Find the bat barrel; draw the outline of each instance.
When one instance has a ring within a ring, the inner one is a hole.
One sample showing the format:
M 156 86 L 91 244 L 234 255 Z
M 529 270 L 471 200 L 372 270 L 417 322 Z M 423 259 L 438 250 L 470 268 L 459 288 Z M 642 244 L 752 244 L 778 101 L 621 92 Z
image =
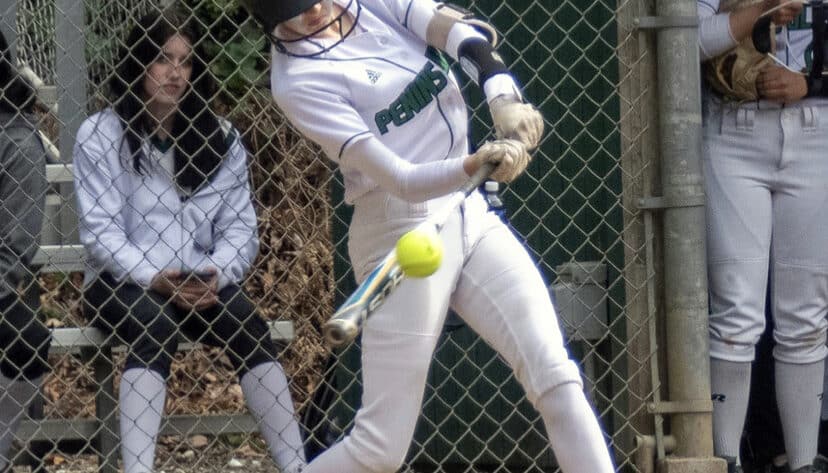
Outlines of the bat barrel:
M 358 334 L 362 324 L 367 318 L 381 306 L 383 302 L 402 281 L 404 276 L 398 264 L 395 251 L 393 249 L 383 260 L 368 276 L 329 321 L 323 325 L 323 337 L 330 347 L 339 347 L 353 340 Z M 422 224 L 434 227 L 438 230 L 442 227 L 446 219 L 454 209 L 490 175 L 496 164 L 492 163 L 484 163 L 477 172 L 466 181 L 445 206 Z
M 359 326 L 355 321 L 336 318 L 328 321 L 323 325 L 323 336 L 328 345 L 332 347 L 339 347 L 348 343 L 356 337 L 359 331 Z

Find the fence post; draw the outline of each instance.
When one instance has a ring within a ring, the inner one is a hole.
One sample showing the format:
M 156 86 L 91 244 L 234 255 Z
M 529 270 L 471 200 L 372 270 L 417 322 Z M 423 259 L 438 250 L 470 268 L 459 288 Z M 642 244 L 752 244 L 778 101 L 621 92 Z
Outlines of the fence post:
M 85 57 L 85 6 L 82 0 L 56 0 L 55 8 L 56 56 L 56 85 L 58 93 L 58 115 L 61 124 L 59 142 L 61 161 L 70 164 L 75 135 L 80 125 L 87 115 L 87 85 L 88 81 L 87 64 Z M 62 233 L 62 243 L 66 244 L 78 242 L 77 226 L 78 216 L 75 208 L 71 185 L 63 184 L 59 186 L 61 194 L 65 196 L 64 203 L 60 210 L 60 229 Z
M 13 57 L 17 57 L 16 53 L 17 47 L 17 30 L 16 26 L 17 16 L 17 0 L 0 0 L 0 31 L 7 40 Z
M 660 242 L 651 241 L 642 214 L 638 209 L 638 199 L 644 195 L 650 195 L 658 185 L 658 173 L 657 98 L 657 74 L 654 38 L 646 34 L 636 33 L 635 21 L 642 10 L 650 9 L 652 3 L 647 0 L 619 2 L 616 16 L 618 24 L 619 102 L 621 109 L 619 126 L 621 142 L 621 155 L 624 220 L 623 233 L 625 258 L 623 277 L 625 285 L 625 322 L 626 338 L 621 349 L 626 353 L 627 371 L 626 386 L 627 406 L 619 422 L 627 421 L 631 427 L 616 436 L 615 442 L 621 452 L 632 451 L 633 438 L 637 435 L 654 435 L 655 428 L 645 409 L 646 402 L 652 399 L 655 391 L 661 389 L 661 384 L 653 382 L 652 371 L 658 364 L 656 347 L 651 345 L 649 328 L 655 313 L 650 307 L 663 307 L 663 302 L 651 288 L 661 286 L 664 274 L 649 270 L 656 266 L 655 261 L 648 261 L 647 248 L 652 248 L 657 262 L 661 254 Z
M 664 290 L 669 403 L 654 403 L 651 412 L 671 415 L 671 429 L 677 443 L 674 457 L 660 464 L 660 471 L 686 471 L 687 462 L 708 464 L 704 471 L 725 472 L 724 461 L 713 459 L 712 424 L 712 404 L 710 400 L 708 318 L 704 194 L 701 164 L 701 105 L 696 2 L 692 0 L 658 0 L 656 4 L 657 17 L 651 22 L 657 30 L 658 89 L 661 165 L 663 196 L 658 205 L 663 208 L 665 285 Z

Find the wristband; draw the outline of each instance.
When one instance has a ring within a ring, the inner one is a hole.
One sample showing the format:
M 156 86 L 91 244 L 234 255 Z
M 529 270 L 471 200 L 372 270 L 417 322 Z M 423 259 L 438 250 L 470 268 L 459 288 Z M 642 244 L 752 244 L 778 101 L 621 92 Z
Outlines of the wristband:
M 497 74 L 504 73 L 508 73 L 508 69 L 500 56 L 489 42 L 481 38 L 474 37 L 463 41 L 458 48 L 458 55 L 461 66 L 466 74 L 479 85 L 485 83 L 487 79 Z

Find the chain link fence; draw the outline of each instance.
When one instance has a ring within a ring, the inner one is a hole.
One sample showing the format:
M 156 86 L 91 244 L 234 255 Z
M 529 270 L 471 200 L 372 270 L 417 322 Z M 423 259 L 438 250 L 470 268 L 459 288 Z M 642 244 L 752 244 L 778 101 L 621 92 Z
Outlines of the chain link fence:
M 649 194 L 656 184 L 654 96 L 647 84 L 655 84 L 651 38 L 635 30 L 635 18 L 652 7 L 641 0 L 616 1 L 466 0 L 459 3 L 491 21 L 503 36 L 500 50 L 530 101 L 542 109 L 548 131 L 526 174 L 502 193 L 511 223 L 528 244 L 548 280 L 571 351 L 584 372 L 585 386 L 608 436 L 618 471 L 647 471 L 652 452 L 636 446 L 657 430 L 645 403 L 658 399 L 657 314 L 660 264 L 654 220 L 638 210 L 638 199 Z M 170 3 L 150 0 L 0 0 L 2 31 L 18 31 L 15 43 L 20 63 L 37 81 L 43 104 L 36 109 L 40 128 L 55 148 L 46 171 L 49 184 L 39 250 L 31 269 L 32 283 L 20 288 L 20 298 L 31 303 L 54 334 L 47 378 L 15 441 L 15 471 L 116 471 L 119 462 L 117 412 L 118 387 L 125 356 L 123 347 L 103 344 L 82 305 L 84 257 L 79 242 L 71 150 L 80 121 L 109 104 L 106 84 L 115 72 L 126 33 L 139 15 Z M 267 45 L 241 9 L 229 0 L 187 0 L 182 3 L 207 32 L 200 40 L 212 59 L 208 69 L 218 82 L 214 108 L 240 131 L 246 149 L 261 247 L 243 285 L 263 319 L 269 320 L 310 451 L 323 448 L 349 428 L 359 403 L 359 343 L 333 354 L 321 342 L 320 325 L 355 287 L 346 256 L 345 231 L 350 212 L 342 200 L 341 179 L 317 148 L 294 131 L 269 97 Z M 556 471 L 542 424 L 505 363 L 457 318 L 450 316 L 434 357 L 421 418 L 406 466 L 412 472 L 499 471 Z M 225 349 L 182 344 L 172 363 L 156 466 L 157 471 L 277 471 L 248 413 L 237 375 Z M 472 139 L 478 143 L 490 137 L 491 124 L 482 96 L 475 87 L 465 87 L 473 113 Z

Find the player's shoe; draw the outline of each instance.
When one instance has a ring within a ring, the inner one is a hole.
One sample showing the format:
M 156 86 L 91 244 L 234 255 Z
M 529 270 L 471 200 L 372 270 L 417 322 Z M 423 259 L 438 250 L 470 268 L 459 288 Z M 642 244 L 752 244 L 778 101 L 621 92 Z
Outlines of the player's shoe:
M 828 473 L 828 458 L 820 454 L 818 454 L 813 463 L 814 471 L 818 473 Z
M 743 473 L 743 470 L 741 466 L 736 464 L 736 459 L 731 457 L 724 457 L 724 458 L 727 462 L 727 473 Z
M 771 463 L 765 469 L 766 473 L 792 473 L 787 463 L 778 466 Z
M 792 472 L 793 473 L 816 473 L 818 472 L 813 465 L 808 465 L 803 467 L 802 467 Z

